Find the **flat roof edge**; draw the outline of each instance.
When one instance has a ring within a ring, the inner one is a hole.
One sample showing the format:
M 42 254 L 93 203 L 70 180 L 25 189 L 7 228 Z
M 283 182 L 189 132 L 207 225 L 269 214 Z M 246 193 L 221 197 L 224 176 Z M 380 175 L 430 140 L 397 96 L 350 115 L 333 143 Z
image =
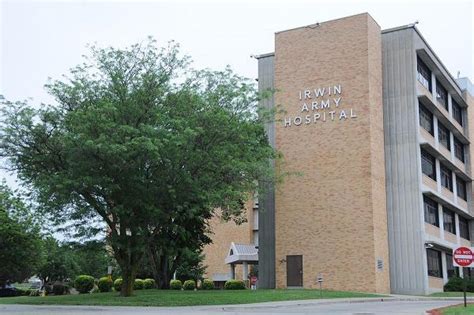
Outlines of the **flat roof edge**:
M 276 54 L 273 52 L 269 53 L 268 53 L 256 55 L 252 56 L 256 59 L 259 59 L 273 56 Z

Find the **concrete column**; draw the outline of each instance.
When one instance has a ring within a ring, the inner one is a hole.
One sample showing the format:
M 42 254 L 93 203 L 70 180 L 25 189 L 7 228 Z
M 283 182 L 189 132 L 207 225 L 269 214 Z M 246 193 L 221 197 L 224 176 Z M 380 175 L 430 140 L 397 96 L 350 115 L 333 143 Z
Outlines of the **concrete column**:
M 456 175 L 454 171 L 452 171 L 452 177 L 453 189 L 454 203 L 456 204 L 458 203 L 457 186 L 457 180 Z
M 443 212 L 442 205 L 440 204 L 438 204 L 438 209 L 439 221 L 440 235 L 442 240 L 444 240 L 444 225 Z
M 446 254 L 443 250 L 441 253 L 442 271 L 443 283 L 446 283 L 448 281 L 447 268 L 446 258 Z
M 243 279 L 244 281 L 248 279 L 248 264 L 247 262 L 243 262 Z
M 231 279 L 235 279 L 235 266 L 234 264 L 230 264 L 230 269 Z
M 449 92 L 447 96 L 448 106 L 448 112 L 450 113 L 450 117 L 452 117 L 452 102 L 451 95 Z
M 457 213 L 455 213 L 455 228 L 456 232 L 457 244 L 460 245 L 460 236 L 459 221 L 459 217 Z
M 440 167 L 440 163 L 438 159 L 435 159 L 435 163 L 436 169 L 435 168 L 436 174 L 437 192 L 440 193 L 441 193 L 441 178 Z
M 432 99 L 435 104 L 437 104 L 436 91 L 436 77 L 434 73 L 432 71 L 431 75 L 431 79 L 432 93 Z
M 439 149 L 439 145 L 438 128 L 438 119 L 434 114 L 433 116 L 433 127 L 435 143 L 435 147 L 438 151 Z

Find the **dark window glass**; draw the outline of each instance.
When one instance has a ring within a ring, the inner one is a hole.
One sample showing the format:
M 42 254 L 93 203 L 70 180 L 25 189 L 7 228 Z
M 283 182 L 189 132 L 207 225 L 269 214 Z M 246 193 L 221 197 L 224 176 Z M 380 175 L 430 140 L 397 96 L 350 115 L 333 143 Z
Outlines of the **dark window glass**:
M 427 66 L 418 58 L 417 61 L 417 78 L 420 83 L 427 88 L 430 92 L 432 91 L 431 84 L 431 72 Z
M 469 225 L 469 224 L 468 220 L 463 217 L 459 216 L 458 215 L 459 220 L 459 224 L 460 236 L 465 239 L 470 240 Z
M 444 230 L 453 234 L 456 234 L 455 221 L 455 216 L 454 212 L 450 210 L 443 207 L 443 216 Z
M 439 122 L 438 123 L 438 135 L 439 141 L 444 147 L 450 151 L 450 135 L 449 131 L 444 125 Z
M 456 177 L 456 183 L 457 191 L 457 195 L 464 200 L 468 200 L 467 199 L 466 182 L 460 178 L 458 177 Z
M 441 165 L 440 169 L 441 181 L 441 185 L 447 189 L 451 191 L 453 191 L 452 173 L 449 169 L 442 165 Z
M 448 278 L 450 278 L 454 276 L 459 276 L 459 269 L 458 267 L 454 267 L 453 262 L 453 258 L 452 254 L 450 254 L 446 253 L 446 262 L 447 274 Z
M 442 278 L 442 269 L 441 256 L 441 252 L 431 249 L 427 249 L 427 257 L 428 271 L 428 275 L 434 277 L 438 277 Z
M 422 105 L 420 103 L 419 110 L 419 114 L 420 126 L 421 126 L 431 134 L 434 135 L 433 118 L 433 114 Z
M 425 196 L 424 197 L 424 208 L 425 222 L 439 227 L 439 222 L 438 205 L 436 202 L 429 198 Z
M 447 111 L 448 109 L 447 92 L 445 88 L 439 83 L 441 82 L 437 82 L 436 87 L 436 98 L 438 102 L 442 104 L 445 108 Z
M 422 171 L 423 173 L 431 178 L 436 181 L 436 172 L 435 161 L 434 157 L 422 149 L 421 152 Z
M 462 126 L 463 124 L 462 114 L 462 110 L 460 106 L 452 99 L 452 114 L 455 120 Z
M 455 155 L 459 160 L 463 162 L 465 161 L 464 156 L 464 144 L 455 137 L 454 138 L 454 149 Z
M 472 277 L 472 275 L 471 268 L 467 267 L 463 267 L 463 278 L 471 279 Z

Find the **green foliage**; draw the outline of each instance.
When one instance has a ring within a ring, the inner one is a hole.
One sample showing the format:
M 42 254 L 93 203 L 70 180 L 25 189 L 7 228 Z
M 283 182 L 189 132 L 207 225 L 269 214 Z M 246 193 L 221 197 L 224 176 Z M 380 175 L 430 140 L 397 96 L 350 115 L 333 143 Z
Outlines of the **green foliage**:
M 146 289 L 153 289 L 155 286 L 155 280 L 153 279 L 148 278 L 143 280 L 144 286 L 143 288 Z
M 43 259 L 43 254 L 41 237 L 39 233 L 39 227 L 35 225 L 27 207 L 21 199 L 15 196 L 3 181 L 0 185 L 0 288 L 8 280 L 12 282 L 20 282 L 36 273 Z
M 45 250 L 45 258 L 44 262 L 40 267 L 38 271 L 38 276 L 46 283 L 52 283 L 56 281 L 64 281 L 67 279 L 73 278 L 79 274 L 80 274 L 79 266 L 77 262 L 76 258 L 70 248 L 66 245 L 61 245 L 57 240 L 52 237 L 48 237 L 42 242 Z
M 268 142 L 264 129 L 264 115 L 258 116 L 258 98 L 253 81 L 237 76 L 229 68 L 222 71 L 194 71 L 188 67 L 188 58 L 179 56 L 178 45 L 170 44 L 167 48 L 158 49 L 154 40 L 141 45 L 134 45 L 126 49 L 100 49 L 92 47 L 91 56 L 82 64 L 74 68 L 64 81 L 52 81 L 46 87 L 58 104 L 54 106 L 32 106 L 24 102 L 3 102 L 1 108 L 0 139 L 0 151 L 25 184 L 33 190 L 43 211 L 58 224 L 71 224 L 81 236 L 96 233 L 104 224 L 109 231 L 108 238 L 125 282 L 123 295 L 129 296 L 134 272 L 151 244 L 159 244 L 158 250 L 153 250 L 159 261 L 168 262 L 174 257 L 184 256 L 183 249 L 199 253 L 203 246 L 210 242 L 208 221 L 218 207 L 224 220 L 244 221 L 242 214 L 245 202 L 257 190 L 270 185 L 276 180 L 269 160 L 277 158 L 277 154 Z M 178 268 L 179 263 L 174 263 L 161 279 L 169 279 L 169 274 Z M 159 270 L 163 265 L 154 265 L 152 269 Z M 265 185 L 257 185 L 264 180 Z
M 227 280 L 224 285 L 224 289 L 229 290 L 238 290 L 247 289 L 243 280 Z
M 444 286 L 444 291 L 447 292 L 459 291 L 463 291 L 463 285 L 464 287 L 463 281 L 465 281 L 461 278 L 456 276 L 453 277 L 452 276 Z
M 35 290 L 31 290 L 29 296 L 39 296 L 41 295 L 41 291 L 38 289 L 33 289 Z
M 133 288 L 135 289 L 133 290 L 140 290 L 144 289 L 144 280 L 140 279 L 135 279 Z
M 208 279 L 204 279 L 202 282 L 201 287 L 202 290 L 213 290 L 214 288 L 214 282 L 212 280 Z
M 94 279 L 92 276 L 86 275 L 80 275 L 78 276 L 77 276 L 74 282 L 74 286 L 76 290 L 80 293 L 89 293 L 94 287 Z
M 120 292 L 121 290 L 122 285 L 123 281 L 123 279 L 122 278 L 118 278 L 114 281 L 113 286 L 115 291 Z
M 186 290 L 194 290 L 196 287 L 196 282 L 193 280 L 186 280 L 183 285 L 183 289 Z
M 113 282 L 109 277 L 103 277 L 101 278 L 100 278 L 97 284 L 98 288 L 100 292 L 108 292 L 112 290 Z
M 181 290 L 182 288 L 182 282 L 179 280 L 171 280 L 170 283 L 170 289 L 175 290 Z

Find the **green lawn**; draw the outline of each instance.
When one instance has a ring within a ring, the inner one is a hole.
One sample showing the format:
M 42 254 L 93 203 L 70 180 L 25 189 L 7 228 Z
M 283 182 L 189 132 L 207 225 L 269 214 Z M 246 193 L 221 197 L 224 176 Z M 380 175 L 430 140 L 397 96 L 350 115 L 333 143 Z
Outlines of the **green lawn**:
M 463 292 L 437 292 L 439 293 L 434 293 L 429 296 L 436 297 L 463 297 Z M 467 296 L 470 297 L 474 296 L 474 292 L 467 292 Z
M 183 291 L 161 290 L 147 290 L 135 291 L 134 296 L 126 298 L 119 297 L 116 292 L 75 295 L 36 297 L 31 297 L 27 296 L 8 298 L 0 298 L 0 304 L 52 304 L 75 305 L 102 305 L 125 306 L 178 306 L 201 305 L 236 304 L 252 303 L 272 301 L 300 300 L 311 299 L 320 299 L 319 290 L 262 290 L 253 291 L 252 290 L 232 291 L 219 290 L 203 291 Z M 329 298 L 377 297 L 382 296 L 364 293 L 333 291 L 323 291 L 322 298 Z
M 474 304 L 468 304 L 466 308 L 462 305 L 459 305 L 441 309 L 443 315 L 470 315 L 474 314 Z

